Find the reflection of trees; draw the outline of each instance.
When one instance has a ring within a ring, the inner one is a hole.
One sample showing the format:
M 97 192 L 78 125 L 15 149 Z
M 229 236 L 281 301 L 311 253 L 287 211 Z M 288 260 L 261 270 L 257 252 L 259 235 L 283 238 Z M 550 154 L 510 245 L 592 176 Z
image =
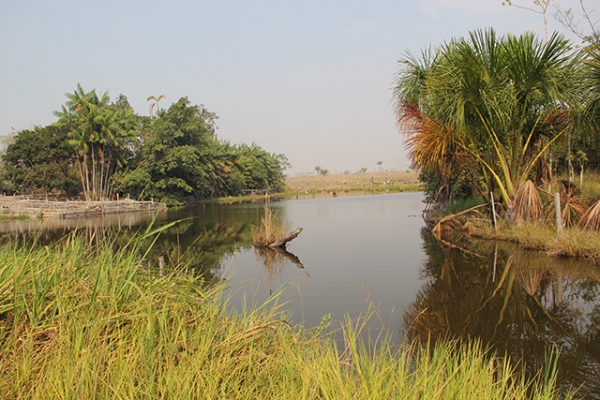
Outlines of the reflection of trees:
M 293 264 L 300 269 L 304 269 L 304 266 L 297 256 L 283 248 L 279 247 L 269 248 L 271 247 L 255 247 L 254 250 L 257 257 L 263 261 L 265 266 L 270 293 L 271 296 L 274 291 L 274 283 L 275 279 L 281 277 L 288 262 Z M 308 272 L 304 271 L 307 277 L 309 276 Z
M 200 210 L 192 208 L 184 208 L 176 210 L 169 210 L 167 215 L 160 214 L 152 224 L 152 229 L 162 229 L 157 238 L 149 237 L 142 246 L 142 252 L 147 253 L 147 260 L 152 268 L 159 268 L 159 258 L 163 257 L 165 269 L 186 267 L 203 278 L 205 283 L 209 284 L 220 279 L 221 259 L 241 249 L 249 249 L 252 245 L 251 226 L 256 224 L 262 216 L 263 209 L 250 207 L 234 207 L 230 205 L 208 205 L 199 206 Z M 90 245 L 101 247 L 106 243 L 118 248 L 125 245 L 145 232 L 149 221 L 136 226 L 89 224 L 82 223 L 76 232 Z M 62 229 L 44 229 L 4 236 L 2 241 L 19 245 L 45 245 L 56 242 L 71 232 L 69 228 Z M 171 227 L 167 225 L 172 221 L 179 221 Z
M 443 247 L 424 229 L 424 249 L 428 257 L 422 272 L 429 279 L 403 316 L 407 337 L 434 341 L 441 338 L 478 338 L 501 354 L 506 353 L 514 361 L 520 360 L 528 373 L 535 374 L 543 367 L 552 345 L 558 345 L 562 351 L 558 363 L 560 385 L 585 385 L 581 393 L 596 396 L 600 393 L 600 275 L 594 267 L 577 260 L 554 259 L 542 256 L 535 252 L 528 252 L 506 243 L 481 242 L 476 249 L 472 243 L 468 246 L 471 254 Z

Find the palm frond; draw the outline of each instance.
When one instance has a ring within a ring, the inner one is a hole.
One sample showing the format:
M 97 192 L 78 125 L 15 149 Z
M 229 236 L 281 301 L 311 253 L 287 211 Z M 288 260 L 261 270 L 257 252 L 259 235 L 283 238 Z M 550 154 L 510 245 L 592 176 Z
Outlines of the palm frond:
M 543 203 L 536 186 L 531 180 L 527 180 L 516 192 L 510 210 L 509 221 L 514 224 L 518 225 L 527 222 L 541 222 L 543 218 Z
M 581 218 L 579 225 L 579 229 L 585 230 L 600 231 L 600 198 L 590 206 L 585 212 Z

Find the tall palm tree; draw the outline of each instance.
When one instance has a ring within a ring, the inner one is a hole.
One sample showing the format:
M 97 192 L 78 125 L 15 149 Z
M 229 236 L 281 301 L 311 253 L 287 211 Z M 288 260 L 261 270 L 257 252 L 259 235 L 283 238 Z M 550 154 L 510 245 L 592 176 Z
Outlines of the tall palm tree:
M 166 97 L 164 94 L 157 97 L 155 96 L 148 96 L 147 101 L 152 101 L 154 102 L 150 104 L 149 109 L 149 113 L 151 118 L 152 118 L 154 114 L 154 110 L 156 107 L 156 113 L 160 112 L 160 108 L 159 103 L 161 99 L 166 99 Z
M 66 94 L 68 99 L 64 106 L 54 114 L 59 117 L 57 124 L 69 126 L 71 139 L 69 142 L 76 150 L 83 191 L 87 200 L 92 200 L 102 199 L 108 196 L 110 191 L 109 179 L 115 167 L 115 163 L 122 163 L 123 159 L 121 151 L 124 145 L 124 140 L 134 135 L 134 116 L 132 108 L 125 110 L 110 104 L 110 99 L 107 91 L 99 97 L 95 90 L 86 93 L 79 84 L 73 94 Z
M 552 143 L 572 127 L 571 104 L 576 102 L 575 89 L 577 77 L 576 59 L 567 41 L 555 34 L 546 42 L 538 40 L 532 33 L 526 33 L 520 36 L 508 35 L 499 39 L 493 29 L 470 32 L 469 37 L 453 40 L 417 61 L 411 56 L 400 60 L 402 66 L 394 93 L 400 126 L 408 135 L 407 146 L 415 164 L 421 168 L 437 168 L 443 176 L 448 177 L 451 169 L 465 174 L 464 163 L 471 159 L 477 167 L 478 185 L 482 194 L 497 189 L 505 206 L 510 207 L 516 192 L 532 176 L 535 166 L 544 161 L 542 157 Z

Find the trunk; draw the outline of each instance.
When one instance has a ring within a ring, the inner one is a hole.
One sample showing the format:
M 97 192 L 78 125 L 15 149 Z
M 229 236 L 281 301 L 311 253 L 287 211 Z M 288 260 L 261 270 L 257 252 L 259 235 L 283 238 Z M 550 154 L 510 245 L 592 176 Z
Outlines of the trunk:
M 283 237 L 268 245 L 268 247 L 280 247 L 285 248 L 286 244 L 290 241 L 294 239 L 300 234 L 303 229 L 303 228 L 300 227 L 298 228 L 292 232 L 290 232 L 287 236 Z

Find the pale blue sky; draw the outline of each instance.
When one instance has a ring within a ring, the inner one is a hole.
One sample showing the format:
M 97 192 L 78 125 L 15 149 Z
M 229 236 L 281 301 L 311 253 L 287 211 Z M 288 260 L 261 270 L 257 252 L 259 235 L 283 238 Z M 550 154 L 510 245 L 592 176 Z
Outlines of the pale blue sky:
M 501 33 L 531 30 L 543 35 L 542 16 L 514 8 L 502 7 L 502 0 L 426 0 L 404 1 L 312 0 L 296 1 L 88 0 L 0 0 L 0 135 L 55 122 L 52 112 L 66 102 L 65 93 L 74 91 L 78 82 L 87 90 L 109 91 L 112 99 L 124 93 L 138 114 L 148 115 L 148 96 L 164 94 L 163 108 L 185 95 L 194 104 L 202 104 L 219 115 L 217 136 L 232 143 L 257 143 L 268 151 L 285 154 L 293 166 L 287 174 L 307 173 L 319 166 L 332 172 L 355 171 L 363 167 L 372 170 L 380 160 L 384 169 L 405 169 L 409 166 L 404 153 L 403 136 L 397 132 L 391 98 L 394 75 L 398 70 L 397 60 L 408 50 L 415 53 L 431 44 L 436 45 L 478 28 L 493 27 Z M 574 0 L 556 0 L 563 7 L 575 6 Z M 561 29 L 553 20 L 551 29 Z

